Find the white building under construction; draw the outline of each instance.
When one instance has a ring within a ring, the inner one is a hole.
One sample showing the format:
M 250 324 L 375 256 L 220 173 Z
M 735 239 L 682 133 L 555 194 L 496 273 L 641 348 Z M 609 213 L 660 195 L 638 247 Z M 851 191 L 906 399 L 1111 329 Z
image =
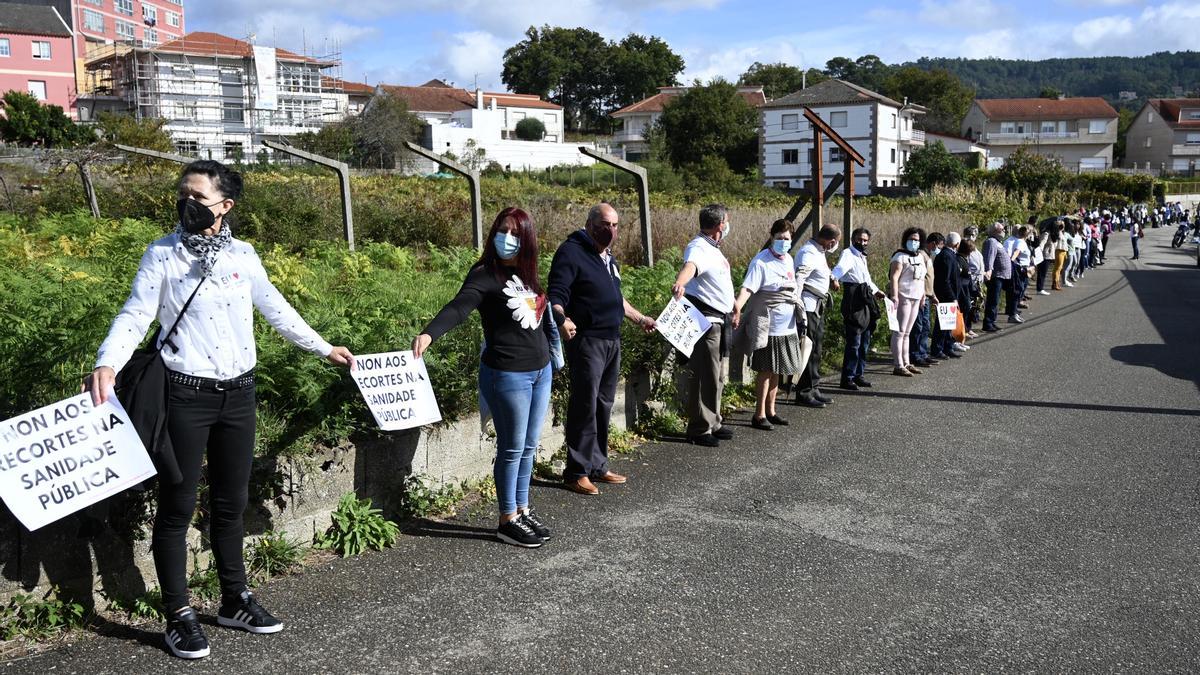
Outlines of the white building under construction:
M 252 159 L 263 149 L 262 140 L 296 135 L 345 118 L 349 113 L 349 100 L 340 77 L 340 60 L 337 55 L 309 56 L 260 45 L 209 32 L 194 32 L 154 47 L 139 43 L 116 43 L 92 55 L 85 64 L 91 92 L 78 100 L 79 119 L 87 121 L 101 110 L 167 120 L 166 128 L 180 154 L 221 160 Z

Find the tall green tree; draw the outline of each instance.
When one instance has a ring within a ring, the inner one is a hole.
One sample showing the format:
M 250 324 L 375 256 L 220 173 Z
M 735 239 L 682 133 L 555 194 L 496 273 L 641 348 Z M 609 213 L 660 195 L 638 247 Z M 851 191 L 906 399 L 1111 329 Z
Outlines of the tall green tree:
M 394 168 L 404 152 L 404 142 L 416 139 L 423 129 L 423 123 L 414 115 L 410 113 L 404 101 L 384 92 L 375 95 L 360 115 L 353 119 L 351 129 L 354 145 L 354 156 L 358 166 Z
M 89 128 L 77 126 L 65 113 L 61 106 L 41 103 L 34 95 L 16 90 L 9 90 L 0 101 L 0 140 L 20 146 L 69 147 L 94 141 L 96 136 Z
M 802 89 L 805 84 L 815 84 L 815 82 L 806 82 L 806 74 L 801 68 L 784 63 L 764 64 L 760 62 L 754 62 L 739 78 L 738 85 L 758 85 L 763 87 L 765 96 L 769 99 L 776 99 Z
M 903 181 L 908 185 L 922 189 L 929 189 L 936 185 L 952 186 L 961 184 L 966 181 L 967 171 L 965 163 L 947 151 L 942 141 L 936 141 L 912 152 L 903 170 Z
M 968 111 L 974 96 L 973 92 L 948 71 L 940 69 L 929 71 L 910 66 L 896 69 L 885 80 L 880 92 L 901 102 L 907 98 L 909 102 L 924 106 L 930 110 L 919 122 L 926 130 L 956 135 L 960 133 L 961 123 Z
M 657 92 L 657 87 L 678 85 L 677 76 L 683 71 L 685 64 L 683 58 L 672 51 L 667 43 L 655 36 L 648 37 L 637 34 L 630 34 L 617 43 L 610 45 L 610 72 L 606 95 L 608 105 L 613 108 L 621 108 L 653 95 Z
M 526 31 L 525 39 L 506 50 L 503 61 L 502 80 L 512 91 L 539 95 L 563 107 L 565 124 L 567 129 L 594 128 L 602 118 L 606 84 L 611 80 L 609 72 L 611 50 L 609 44 L 599 33 L 583 28 L 560 28 L 546 25 L 540 30 L 532 26 Z
M 702 165 L 707 158 L 720 158 L 735 172 L 744 173 L 757 164 L 758 112 L 737 94 L 737 86 L 719 78 L 707 85 L 696 84 L 665 107 L 659 121 L 668 159 L 676 169 L 693 169 Z

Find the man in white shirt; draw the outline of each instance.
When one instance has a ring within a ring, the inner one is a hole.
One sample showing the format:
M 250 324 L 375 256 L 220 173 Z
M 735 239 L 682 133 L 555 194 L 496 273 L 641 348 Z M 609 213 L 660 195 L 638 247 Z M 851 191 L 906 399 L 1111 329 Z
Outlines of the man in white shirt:
M 1031 252 L 1027 240 L 1029 226 L 1019 226 L 1013 232 L 1003 243 L 1004 248 L 1012 263 L 1012 283 L 1015 302 L 1007 308 L 1011 310 L 1009 317 L 1009 323 L 1023 323 L 1023 318 L 1020 314 L 1020 310 L 1027 307 L 1023 301 L 1028 284 L 1028 268 L 1031 262 Z M 1030 220 L 1035 220 L 1036 217 L 1031 216 Z
M 838 262 L 831 272 L 832 278 L 840 282 L 843 287 L 841 306 L 845 336 L 845 346 L 840 386 L 844 389 L 853 390 L 870 387 L 871 383 L 864 378 L 865 366 L 874 326 L 880 315 L 875 299 L 885 296 L 871 279 L 867 261 L 867 252 L 872 233 L 867 228 L 857 228 L 850 235 L 851 246 L 844 249 Z
M 835 291 L 840 287 L 839 282 L 833 278 L 826 256 L 837 248 L 841 235 L 841 229 L 835 225 L 824 225 L 814 238 L 809 239 L 796 254 L 796 282 L 802 290 L 801 299 L 806 315 L 806 335 L 812 342 L 811 354 L 797 385 L 797 404 L 815 408 L 823 408 L 833 401 L 819 390 L 820 378 L 819 368 L 824 327 L 823 316 L 826 307 L 829 303 L 829 293 L 831 286 Z
M 728 356 L 732 343 L 732 312 L 735 300 L 729 262 L 720 249 L 721 242 L 728 236 L 730 226 L 727 208 L 720 204 L 711 204 L 701 209 L 699 216 L 700 233 L 684 248 L 684 263 L 672 288 L 675 299 L 685 296 L 713 325 L 698 341 L 689 360 L 689 378 L 687 407 L 688 417 L 687 437 L 692 443 L 708 447 L 717 447 L 720 441 L 733 439 L 733 432 L 723 425 L 720 413 L 725 377 L 723 359 Z

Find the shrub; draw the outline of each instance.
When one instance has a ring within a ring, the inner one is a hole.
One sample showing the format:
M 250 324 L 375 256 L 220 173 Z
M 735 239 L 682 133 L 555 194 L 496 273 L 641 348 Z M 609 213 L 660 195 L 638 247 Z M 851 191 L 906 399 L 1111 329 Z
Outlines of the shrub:
M 282 532 L 268 531 L 246 546 L 245 557 L 247 572 L 252 583 L 259 584 L 273 577 L 288 573 L 301 564 L 306 552 L 304 547 L 300 542 L 287 538 Z
M 110 599 L 108 606 L 109 611 L 119 612 L 125 615 L 130 619 L 137 622 L 152 621 L 163 621 L 165 616 L 160 589 L 151 589 L 141 596 L 125 599 Z
M 1041 193 L 1054 191 L 1066 181 L 1067 175 L 1061 164 L 1057 159 L 1040 155 L 1031 150 L 1027 143 L 1017 149 L 1007 159 L 1003 167 L 996 171 L 997 182 L 1012 194 L 1029 197 Z
M 40 598 L 30 594 L 16 593 L 0 611 L 0 633 L 5 641 L 20 637 L 37 640 L 50 638 L 67 630 L 81 626 L 84 622 L 85 610 L 81 603 L 65 601 L 59 597 L 59 590 L 57 586 L 53 586 Z
M 518 139 L 526 141 L 540 141 L 544 138 L 546 131 L 545 126 L 541 120 L 535 117 L 527 117 L 518 122 L 515 127 L 515 133 Z
M 370 499 L 358 500 L 354 493 L 346 493 L 341 499 L 332 516 L 332 523 L 326 532 L 315 538 L 315 546 L 321 549 L 332 550 L 342 557 L 353 557 L 369 550 L 381 550 L 394 544 L 399 534 L 398 526 L 393 522 L 384 518 L 381 511 L 373 507 Z
M 936 185 L 954 186 L 964 183 L 967 178 L 967 169 L 962 161 L 947 151 L 942 141 L 936 141 L 912 152 L 903 170 L 903 179 L 906 184 L 922 189 L 929 189 Z
M 423 517 L 451 512 L 464 496 L 463 487 L 453 484 L 438 484 L 429 477 L 421 474 L 411 474 L 404 480 L 401 510 L 406 517 Z

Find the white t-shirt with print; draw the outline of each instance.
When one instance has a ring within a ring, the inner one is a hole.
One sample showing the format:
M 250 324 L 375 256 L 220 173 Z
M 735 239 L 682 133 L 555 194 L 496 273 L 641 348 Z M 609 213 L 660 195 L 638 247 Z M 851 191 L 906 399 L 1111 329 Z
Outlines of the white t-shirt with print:
M 796 288 L 796 281 L 791 259 L 788 255 L 778 259 L 769 249 L 762 251 L 750 261 L 742 286 L 751 292 L 768 291 L 777 291 L 783 288 Z M 795 306 L 789 303 L 778 305 L 770 310 L 770 321 L 769 336 L 781 336 L 796 333 Z
M 696 275 L 685 285 L 685 294 L 693 296 L 717 311 L 728 313 L 732 311 L 734 303 L 734 295 L 729 262 L 719 248 L 712 244 L 702 236 L 697 236 L 685 247 L 683 258 L 684 263 L 693 263 L 696 268 Z
M 902 252 L 896 252 L 891 259 L 891 263 L 900 263 L 900 272 L 896 292 L 899 297 L 910 299 L 922 299 L 925 295 L 925 277 L 928 270 L 921 255 L 912 255 Z

